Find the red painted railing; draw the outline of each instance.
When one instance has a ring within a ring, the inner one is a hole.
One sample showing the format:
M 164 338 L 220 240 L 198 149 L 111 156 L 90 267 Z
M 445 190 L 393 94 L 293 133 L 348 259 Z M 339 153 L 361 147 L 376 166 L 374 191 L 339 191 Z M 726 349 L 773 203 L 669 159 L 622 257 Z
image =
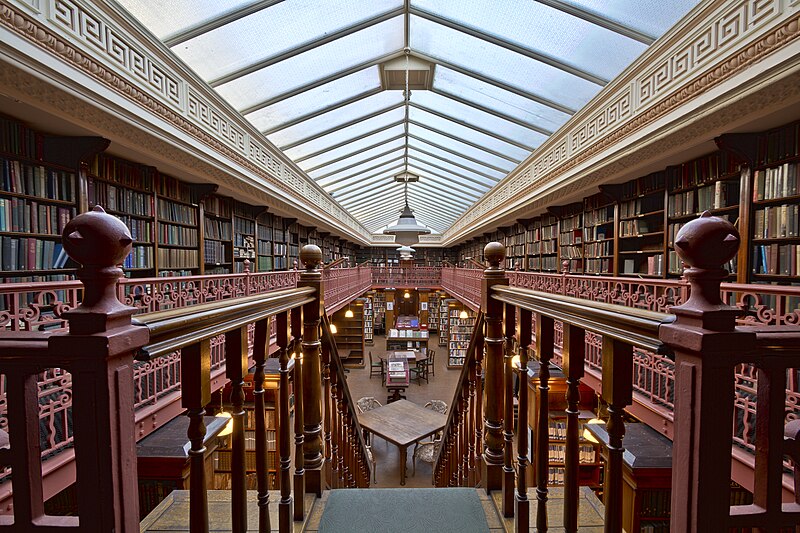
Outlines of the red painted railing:
M 442 269 L 439 267 L 372 267 L 372 284 L 376 287 L 419 288 L 433 288 L 441 286 Z

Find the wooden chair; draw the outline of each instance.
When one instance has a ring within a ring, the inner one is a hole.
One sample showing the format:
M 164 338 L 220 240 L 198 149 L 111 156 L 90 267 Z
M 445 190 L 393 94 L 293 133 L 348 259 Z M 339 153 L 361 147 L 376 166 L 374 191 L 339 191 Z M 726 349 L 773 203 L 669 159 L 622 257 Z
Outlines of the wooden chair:
M 428 369 L 426 362 L 422 361 L 423 362 L 417 362 L 415 366 L 409 368 L 410 372 L 414 374 L 414 378 L 417 380 L 417 384 L 420 384 L 420 379 L 425 379 L 426 383 L 429 382 Z
M 384 373 L 383 369 L 384 367 L 383 363 L 380 359 L 377 363 L 373 361 L 373 357 L 371 351 L 369 351 L 369 356 L 370 370 L 369 377 L 371 378 L 373 374 L 377 374 L 381 376 L 383 381 Z
M 427 373 L 430 375 L 435 375 L 435 350 L 428 350 L 427 354 L 428 357 L 424 364 L 427 366 Z

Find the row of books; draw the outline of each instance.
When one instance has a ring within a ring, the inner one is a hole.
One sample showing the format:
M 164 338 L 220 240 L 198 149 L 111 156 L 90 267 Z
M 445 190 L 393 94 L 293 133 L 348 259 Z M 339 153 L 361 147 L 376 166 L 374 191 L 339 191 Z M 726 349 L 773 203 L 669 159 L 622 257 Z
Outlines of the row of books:
M 620 222 L 620 237 L 631 237 L 645 235 L 647 234 L 661 232 L 663 228 L 661 219 L 656 220 L 645 218 L 640 219 L 624 220 Z
M 621 219 L 634 217 L 645 214 L 654 213 L 663 210 L 663 195 L 658 194 L 648 196 L 625 202 L 620 203 L 619 208 L 619 214 Z
M 557 240 L 553 239 L 554 240 L 549 240 L 534 242 L 528 244 L 528 255 L 547 254 L 552 254 L 556 253 L 557 249 Z
M 559 233 L 561 234 L 559 240 L 560 245 L 577 245 L 582 243 L 583 238 L 583 234 L 582 229 L 574 229 Z
M 258 255 L 272 255 L 272 243 L 268 241 L 258 240 L 257 245 Z
M 640 504 L 639 509 L 642 517 L 668 517 L 670 514 L 670 504 L 671 490 L 639 490 Z
M 118 217 L 129 229 L 132 237 L 134 241 L 143 242 L 152 242 L 153 238 L 153 222 L 150 220 L 136 218 L 124 215 L 118 215 Z
M 163 248 L 159 248 L 158 253 L 158 263 L 161 268 L 186 269 L 197 268 L 199 261 L 199 251 L 195 249 Z
M 566 463 L 566 445 L 563 443 L 549 443 L 549 461 L 553 462 Z M 579 455 L 579 462 L 583 464 L 589 464 L 597 462 L 597 456 L 595 448 L 591 445 L 583 444 L 578 447 Z
M 163 196 L 186 203 L 196 203 L 196 193 L 194 188 L 189 184 L 172 177 L 160 173 L 157 185 L 157 192 L 159 196 Z
M 684 264 L 680 258 L 674 250 L 668 250 L 669 269 L 668 272 L 674 275 L 682 275 L 684 271 Z M 737 272 L 737 265 L 738 259 L 734 257 L 726 263 L 723 268 L 733 275 Z
M 42 135 L 28 128 L 19 122 L 0 117 L 0 151 L 31 159 L 41 159 L 42 149 Z
M 738 160 L 724 152 L 718 152 L 684 163 L 676 167 L 670 167 L 667 171 L 667 181 L 670 191 L 682 190 L 716 180 L 723 176 L 737 173 L 740 164 Z
M 216 196 L 210 196 L 203 199 L 204 213 L 213 215 L 221 218 L 230 219 L 232 213 L 231 208 L 231 203 L 229 199 Z
M 785 204 L 778 206 L 771 206 L 760 209 L 754 211 L 754 239 L 760 239 L 795 237 L 800 236 L 800 204 Z
M 607 223 L 614 221 L 614 205 L 608 205 L 608 206 L 590 211 L 584 214 L 584 223 L 585 227 L 589 227 Z
M 54 235 L 60 235 L 64 227 L 75 215 L 75 208 L 44 204 L 20 198 L 0 198 L 0 232 L 21 232 Z
M 129 269 L 133 268 L 144 269 L 153 267 L 153 249 L 149 246 L 133 246 L 131 251 L 125 259 L 122 266 Z
M 579 259 L 583 258 L 583 252 L 581 247 L 577 246 L 562 246 L 561 249 L 561 259 Z
M 622 274 L 639 274 L 653 276 L 661 276 L 664 271 L 664 254 L 656 254 L 640 258 L 624 259 L 622 263 Z
M 757 164 L 764 165 L 800 155 L 800 121 L 793 123 L 758 136 L 758 151 Z
M 205 218 L 204 221 L 205 237 L 207 238 L 221 240 L 231 240 L 231 225 L 229 221 L 210 218 Z
M 159 225 L 158 231 L 160 244 L 177 245 L 188 247 L 196 247 L 198 244 L 198 229 L 184 226 L 177 226 L 170 224 L 163 223 Z
M 59 200 L 71 202 L 75 201 L 75 176 L 72 172 L 50 169 L 40 165 L 27 164 L 16 160 L 2 159 L 0 180 L 4 191 L 54 200 Z
M 611 274 L 613 270 L 612 258 L 587 258 L 585 261 L 585 273 L 590 274 Z
M 622 198 L 627 199 L 636 198 L 657 191 L 664 189 L 665 180 L 663 172 L 658 172 L 625 183 L 620 186 L 620 193 Z
M 180 204 L 159 198 L 158 203 L 158 219 L 185 224 L 193 225 L 197 225 L 197 208 L 192 206 Z
M 255 222 L 252 220 L 241 218 L 235 215 L 234 220 L 234 234 L 243 234 L 254 235 L 256 231 L 255 226 Z
M 60 242 L 29 237 L 19 237 L 0 236 L 0 263 L 5 271 L 16 271 L 47 270 L 51 269 L 64 268 L 68 257 Z
M 533 270 L 553 271 L 557 271 L 557 257 L 553 256 L 549 257 L 534 257 L 529 260 L 529 268 Z
M 697 214 L 707 210 L 717 209 L 737 205 L 739 196 L 739 186 L 737 182 L 718 181 L 711 185 L 669 196 L 668 201 L 668 216 L 674 217 Z
M 597 241 L 602 240 L 608 238 L 609 235 L 613 234 L 613 230 L 610 226 L 606 224 L 607 225 L 600 225 L 584 229 L 584 234 L 586 241 Z
M 608 240 L 605 241 L 587 244 L 584 244 L 584 253 L 587 258 L 606 256 L 612 255 L 614 250 L 613 241 Z
M 152 192 L 155 172 L 153 168 L 114 157 L 103 154 L 99 154 L 94 160 L 90 167 L 89 172 L 94 175 L 117 183 L 124 186 L 136 188 L 145 191 Z
M 96 180 L 90 179 L 88 182 L 88 197 L 91 205 L 101 205 L 105 210 L 121 212 L 131 215 L 145 216 L 149 217 L 153 215 L 153 197 L 148 194 L 125 188 L 116 186 L 112 184 Z
M 227 259 L 228 255 L 226 252 L 227 244 L 226 242 L 210 240 L 206 240 L 204 243 L 204 263 L 209 264 L 224 263 L 228 261 Z
M 756 170 L 754 174 L 753 195 L 753 200 L 756 201 L 768 200 L 793 196 L 800 194 L 798 187 L 798 163 L 786 163 L 776 167 L 759 170 Z
M 781 244 L 775 243 L 767 245 L 758 245 L 753 248 L 753 265 L 752 272 L 756 274 L 791 276 L 798 276 L 798 264 L 800 264 L 800 245 L 796 244 Z
M 583 225 L 582 220 L 582 214 L 578 214 L 566 218 L 562 218 L 559 223 L 560 231 L 564 232 L 570 230 L 582 229 Z
M 554 218 L 553 223 L 549 225 L 545 225 L 533 228 L 533 229 L 526 231 L 526 239 L 528 242 L 548 239 L 555 239 L 557 235 L 557 225 Z

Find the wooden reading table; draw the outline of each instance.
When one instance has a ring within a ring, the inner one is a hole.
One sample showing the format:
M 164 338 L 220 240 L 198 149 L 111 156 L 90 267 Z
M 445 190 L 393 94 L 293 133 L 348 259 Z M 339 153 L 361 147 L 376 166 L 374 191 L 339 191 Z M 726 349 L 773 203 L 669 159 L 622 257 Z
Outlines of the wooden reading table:
M 407 447 L 423 438 L 443 430 L 447 420 L 446 416 L 430 409 L 425 408 L 406 400 L 401 399 L 392 403 L 359 414 L 358 418 L 362 428 L 396 445 L 399 449 L 401 484 L 405 486 L 407 454 Z

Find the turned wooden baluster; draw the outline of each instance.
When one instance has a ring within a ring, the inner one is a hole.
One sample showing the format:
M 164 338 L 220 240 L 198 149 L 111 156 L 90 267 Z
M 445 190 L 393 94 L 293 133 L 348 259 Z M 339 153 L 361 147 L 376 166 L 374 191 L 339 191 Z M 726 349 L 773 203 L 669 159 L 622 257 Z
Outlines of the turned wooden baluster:
M 295 451 L 294 496 L 294 520 L 301 521 L 304 517 L 304 496 L 305 492 L 304 473 L 304 463 L 303 444 L 304 440 L 303 427 L 303 405 L 302 372 L 303 362 L 301 346 L 302 324 L 302 307 L 291 310 L 291 329 L 295 358 L 293 379 L 294 385 L 295 411 L 294 415 Z
M 476 364 L 474 356 L 468 360 L 469 367 L 468 370 L 468 392 L 467 411 L 468 427 L 467 425 L 468 436 L 467 457 L 468 463 L 467 486 L 474 487 L 476 483 L 475 467 L 476 455 L 476 442 L 477 418 L 475 407 L 476 397 Z
M 331 425 L 328 436 L 330 443 L 330 452 L 329 479 L 332 488 L 339 488 L 339 455 L 341 452 L 339 445 L 339 435 L 340 427 L 338 398 L 340 386 L 338 376 L 335 372 L 329 372 L 329 378 L 331 382 L 330 397 L 328 401 L 330 408 L 330 415 Z
M 210 371 L 211 363 L 210 340 L 206 339 L 181 349 L 181 386 L 182 390 L 181 401 L 182 407 L 186 410 L 189 421 L 187 436 L 190 442 L 190 448 L 188 452 L 190 463 L 190 532 L 208 533 L 209 529 L 204 455 L 206 451 L 204 444 L 206 429 L 203 419 L 205 413 L 204 406 L 211 402 Z
M 504 311 L 505 350 L 504 371 L 504 439 L 503 493 L 503 515 L 508 518 L 514 515 L 515 473 L 513 463 L 513 443 L 514 431 L 513 398 L 514 367 L 512 363 L 514 344 L 515 321 L 516 317 L 515 309 L 512 305 L 504 304 Z
M 484 271 L 482 282 L 481 309 L 485 315 L 486 331 L 484 341 L 486 345 L 485 380 L 486 393 L 485 418 L 485 431 L 486 447 L 483 453 L 483 465 L 485 474 L 483 482 L 486 493 L 502 488 L 502 478 L 504 462 L 504 449 L 503 430 L 504 402 L 503 388 L 504 372 L 503 303 L 489 297 L 491 287 L 498 285 L 508 285 L 508 280 L 505 276 L 505 272 L 500 266 L 505 257 L 505 247 L 501 243 L 491 242 L 484 247 L 484 256 L 491 266 Z
M 337 388 L 336 404 L 337 414 L 337 425 L 336 444 L 338 451 L 338 478 L 339 486 L 343 487 L 346 474 L 344 460 L 344 456 L 347 452 L 346 439 L 345 414 L 345 405 L 343 400 L 344 396 L 344 384 L 340 382 Z
M 460 486 L 469 486 L 470 464 L 470 449 L 472 445 L 474 426 L 473 422 L 470 418 L 470 400 L 469 396 L 470 384 L 468 379 L 462 382 L 459 398 L 460 404 L 460 409 L 463 422 L 463 434 L 462 449 L 460 459 L 460 466 L 462 473 L 461 475 Z
M 606 471 L 606 482 L 604 490 L 605 518 L 605 531 L 622 532 L 622 510 L 623 466 L 624 408 L 632 402 L 633 365 L 633 349 L 631 345 L 603 335 L 602 344 L 602 399 L 608 406 L 609 419 L 606 428 L 609 438 Z
M 518 387 L 518 410 L 517 425 L 518 465 L 515 519 L 515 532 L 528 532 L 530 525 L 530 505 L 527 495 L 528 436 L 528 396 L 527 369 L 528 351 L 532 338 L 531 324 L 532 320 L 532 314 L 530 310 L 519 309 L 518 333 L 520 362 L 518 370 L 519 374 Z
M 300 258 L 306 269 L 299 274 L 298 287 L 313 287 L 316 292 L 316 298 L 303 306 L 303 370 L 302 375 L 303 403 L 304 441 L 303 446 L 304 456 L 304 470 L 306 490 L 321 497 L 322 493 L 322 469 L 324 465 L 322 430 L 322 384 L 320 354 L 320 334 L 321 312 L 324 308 L 322 272 L 319 268 L 322 258 L 322 251 L 315 245 L 304 245 L 300 252 Z
M 537 530 L 542 532 L 547 531 L 548 524 L 546 503 L 548 499 L 549 459 L 549 385 L 550 374 L 549 366 L 554 350 L 554 344 L 555 324 L 552 318 L 536 314 L 536 351 L 539 362 L 538 383 L 538 409 L 536 413 L 535 446 L 534 455 L 537 489 Z
M 563 371 L 566 377 L 567 424 L 566 433 L 565 463 L 564 500 L 564 527 L 567 532 L 577 531 L 578 525 L 579 499 L 579 425 L 579 411 L 580 400 L 579 385 L 584 373 L 585 330 L 569 324 L 563 323 L 563 345 L 562 349 Z
M 483 398 L 484 394 L 483 379 L 483 361 L 485 350 L 484 335 L 483 331 L 479 331 L 476 341 L 475 363 L 476 365 L 475 394 L 475 405 L 473 413 L 475 421 L 475 437 L 476 463 L 482 457 L 484 444 L 483 437 Z M 482 469 L 476 467 L 475 473 L 476 479 L 476 486 L 482 479 Z
M 336 385 L 332 385 L 330 347 L 327 343 L 322 343 L 322 369 L 323 391 L 323 403 L 324 419 L 323 428 L 324 452 L 325 464 L 324 473 L 329 485 L 332 483 L 332 473 L 331 462 L 332 458 L 331 433 L 334 422 L 334 416 L 332 416 L 332 388 Z M 323 328 L 327 327 L 327 321 L 323 321 Z
M 277 429 L 280 458 L 280 495 L 278 524 L 280 531 L 289 531 L 292 526 L 293 515 L 292 510 L 292 496 L 290 480 L 291 476 L 290 470 L 291 466 L 291 429 L 289 425 L 290 416 L 289 411 L 289 365 L 290 357 L 289 350 L 290 328 L 288 311 L 279 313 L 275 316 L 276 328 L 276 342 L 279 349 L 278 353 L 280 370 L 279 375 L 280 384 L 278 401 L 279 407 L 278 425 Z
M 226 376 L 231 382 L 231 395 L 233 431 L 231 437 L 231 502 L 232 532 L 237 533 L 244 533 L 247 529 L 246 489 L 245 438 L 244 420 L 246 415 L 244 408 L 244 377 L 248 371 L 248 344 L 247 327 L 243 326 L 225 333 L 225 344 Z
M 254 336 L 253 357 L 255 365 L 253 384 L 256 457 L 257 503 L 259 511 L 259 532 L 271 531 L 269 512 L 269 497 L 266 426 L 266 408 L 264 384 L 265 380 L 265 364 L 269 342 L 270 318 L 257 321 L 255 325 Z

